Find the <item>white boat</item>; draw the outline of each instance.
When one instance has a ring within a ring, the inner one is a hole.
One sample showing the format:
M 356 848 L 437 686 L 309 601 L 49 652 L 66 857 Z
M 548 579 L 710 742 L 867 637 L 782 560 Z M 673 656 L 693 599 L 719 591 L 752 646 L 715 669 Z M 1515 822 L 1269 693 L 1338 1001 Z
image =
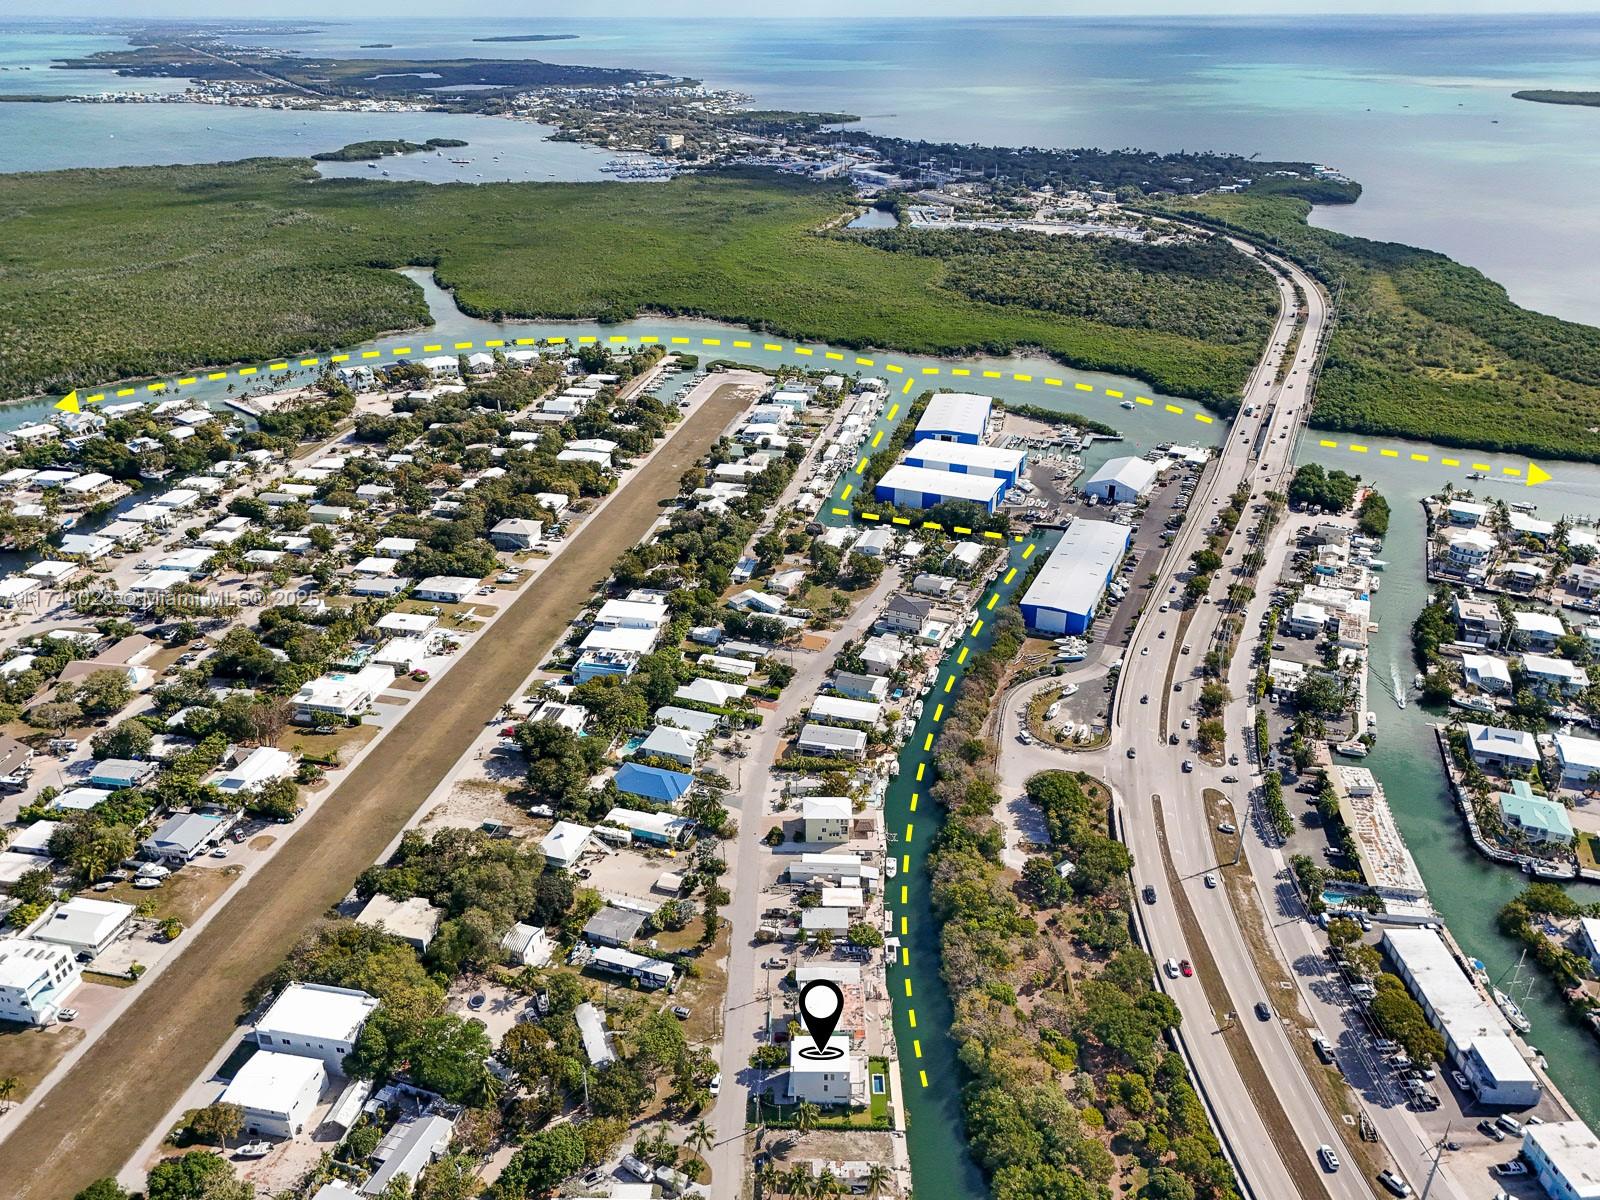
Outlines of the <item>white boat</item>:
M 1386 560 L 1373 558 L 1368 561 L 1366 565 L 1374 571 L 1382 572 L 1389 565 Z
M 898 864 L 893 856 L 886 856 L 884 866 L 884 873 L 886 878 L 891 879 L 895 878 L 898 872 Z
M 1493 990 L 1493 998 L 1509 1023 L 1520 1033 L 1525 1033 L 1530 1030 L 1531 1024 L 1523 1013 L 1519 1006 L 1505 993 L 1498 988 Z
M 255 1159 L 267 1156 L 273 1148 L 272 1143 L 265 1141 L 257 1141 L 244 1144 L 234 1150 L 234 1155 L 239 1158 L 246 1159 Z
M 1335 753 L 1347 757 L 1364 758 L 1369 753 L 1368 748 L 1364 743 L 1357 741 L 1348 741 L 1337 744 L 1334 748 Z
M 1453 696 L 1450 702 L 1452 706 L 1475 712 L 1492 714 L 1496 711 L 1493 703 L 1486 696 Z
M 1044 720 L 1047 722 L 1053 721 L 1059 714 L 1062 705 L 1059 700 L 1048 707 L 1044 714 Z

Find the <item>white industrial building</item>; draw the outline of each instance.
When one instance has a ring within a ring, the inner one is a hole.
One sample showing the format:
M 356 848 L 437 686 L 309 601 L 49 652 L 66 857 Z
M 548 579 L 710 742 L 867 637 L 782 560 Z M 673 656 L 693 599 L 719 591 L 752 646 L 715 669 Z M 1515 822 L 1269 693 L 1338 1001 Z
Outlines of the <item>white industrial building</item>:
M 1154 486 L 1159 474 L 1159 467 L 1147 460 L 1135 457 L 1121 457 L 1108 460 L 1080 489 L 1083 493 L 1105 503 L 1122 503 L 1135 501 L 1147 494 Z
M 1480 1103 L 1526 1109 L 1538 1103 L 1543 1087 L 1510 1036 L 1510 1025 L 1496 1006 L 1482 993 L 1436 930 L 1423 928 L 1386 928 L 1382 943 L 1397 972 L 1436 1029 L 1443 1035 L 1449 1059 L 1464 1073 Z
M 994 513 L 998 508 L 1001 497 L 1007 485 L 1003 478 L 958 473 L 903 464 L 892 466 L 875 485 L 874 495 L 878 500 L 905 508 L 924 509 L 949 501 L 974 503 L 983 506 L 987 512 Z
M 219 1102 L 238 1105 L 243 1111 L 245 1131 L 259 1135 L 287 1139 L 302 1133 L 327 1081 L 327 1072 L 321 1059 L 292 1054 L 260 1050 L 245 1061 L 219 1098 Z
M 912 441 L 916 443 L 929 439 L 977 444 L 981 443 L 988 433 L 994 403 L 991 397 L 965 393 L 939 393 L 931 397 L 913 434 Z
M 318 984 L 290 983 L 277 997 L 255 1027 L 255 1041 L 260 1048 L 275 1053 L 320 1059 L 329 1072 L 343 1073 L 343 1059 L 351 1052 L 362 1029 L 380 1002 L 363 991 Z
M 1062 536 L 1019 603 L 1028 627 L 1047 633 L 1080 635 L 1092 625 L 1098 605 L 1128 546 L 1132 533 L 1130 527 L 1113 522 L 1075 520 Z
M 925 438 L 908 449 L 902 458 L 906 465 L 954 473 L 998 478 L 1004 480 L 1007 486 L 1013 486 L 1020 480 L 1027 458 L 1025 450 Z

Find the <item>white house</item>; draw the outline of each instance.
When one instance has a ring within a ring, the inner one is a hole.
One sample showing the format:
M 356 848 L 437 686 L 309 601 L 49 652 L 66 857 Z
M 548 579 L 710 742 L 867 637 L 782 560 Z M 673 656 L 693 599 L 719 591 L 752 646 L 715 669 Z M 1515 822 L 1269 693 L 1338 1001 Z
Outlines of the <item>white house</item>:
M 419 581 L 414 588 L 413 595 L 415 599 L 439 603 L 459 603 L 473 595 L 479 585 L 477 580 L 462 577 L 434 576 Z
M 327 1081 L 326 1069 L 321 1059 L 260 1049 L 241 1066 L 220 1097 L 220 1102 L 238 1105 L 243 1110 L 245 1131 L 259 1135 L 287 1139 L 302 1133 Z
M 394 683 L 394 671 L 388 667 L 368 666 L 354 672 L 337 672 L 306 681 L 291 699 L 291 710 L 294 721 L 301 723 L 312 723 L 329 718 L 347 719 L 365 713 L 383 690 Z
M 268 784 L 292 775 L 296 769 L 293 754 L 271 747 L 262 746 L 254 749 L 240 762 L 223 773 L 215 782 L 216 787 L 227 797 L 241 797 L 257 792 Z
M 489 532 L 489 540 L 499 549 L 510 551 L 530 550 L 543 537 L 543 524 L 539 521 L 508 517 L 497 523 Z
M 1489 694 L 1508 695 L 1512 692 L 1512 681 L 1507 661 L 1496 656 L 1464 653 L 1462 657 L 1463 677 L 1467 685 Z
M 1515 632 L 1519 642 L 1534 650 L 1544 650 L 1553 648 L 1566 631 L 1561 619 L 1556 614 L 1537 611 L 1517 611 L 1513 613 Z
M 818 1049 L 809 1035 L 791 1038 L 788 1080 L 788 1100 L 792 1103 L 808 1102 L 825 1107 L 858 1107 L 867 1102 L 867 1085 L 865 1065 L 862 1055 L 852 1047 L 849 1035 L 840 1033 L 829 1038 L 827 1049 L 833 1057 L 820 1059 L 808 1056 L 806 1052 Z
M 1556 690 L 1565 694 L 1575 694 L 1586 689 L 1590 682 L 1587 670 L 1567 659 L 1529 653 L 1523 656 L 1522 667 L 1538 691 Z
M 539 926 L 516 922 L 502 939 L 501 948 L 506 958 L 512 965 L 538 967 L 543 966 L 549 962 L 554 952 L 554 946 L 545 930 Z
M 1561 782 L 1566 787 L 1583 790 L 1588 788 L 1590 778 L 1600 772 L 1600 740 L 1575 736 L 1571 734 L 1559 733 L 1554 736 L 1555 749 L 1561 768 Z
M 136 911 L 135 906 L 124 903 L 81 897 L 76 897 L 54 906 L 29 932 L 33 938 L 66 947 L 76 955 L 81 953 L 97 956 L 127 933 Z
M 1297 636 L 1310 638 L 1320 635 L 1326 627 L 1328 616 L 1327 610 L 1322 605 L 1305 601 L 1297 601 L 1292 607 L 1285 627 L 1288 632 Z
M 65 946 L 17 938 L 0 938 L 0 1020 L 38 1026 L 52 1024 L 67 997 L 78 985 L 81 975 L 72 950 Z
M 380 1001 L 363 991 L 318 984 L 289 983 L 254 1027 L 257 1046 L 274 1053 L 320 1059 L 329 1072 L 343 1073 L 343 1059 L 351 1052 L 362 1029 Z
M 1539 764 L 1540 756 L 1533 734 L 1522 731 L 1468 723 L 1466 729 L 1468 750 L 1475 762 L 1481 767 L 1521 770 Z
M 1495 547 L 1495 540 L 1492 535 L 1477 529 L 1463 531 L 1452 530 L 1446 534 L 1447 551 L 1446 556 L 1450 563 L 1458 568 L 1467 569 L 1483 565 Z
M 558 821 L 540 841 L 540 848 L 549 865 L 563 869 L 571 868 L 589 846 L 594 830 L 590 827 L 566 821 Z

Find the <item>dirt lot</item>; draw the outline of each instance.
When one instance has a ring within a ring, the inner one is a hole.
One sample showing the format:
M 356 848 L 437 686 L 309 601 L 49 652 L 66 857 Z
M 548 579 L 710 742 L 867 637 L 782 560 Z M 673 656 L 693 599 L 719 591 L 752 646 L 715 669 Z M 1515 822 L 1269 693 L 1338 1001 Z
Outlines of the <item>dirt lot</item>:
M 10 1022 L 0 1022 L 0 1078 L 15 1077 L 19 1084 L 11 1099 L 17 1102 L 27 1095 L 71 1047 L 83 1039 L 85 1033 L 81 1027 L 60 1024 L 41 1028 Z
M 116 1174 L 147 1135 L 152 1114 L 168 1110 L 233 1033 L 246 991 L 287 954 L 302 931 L 342 897 L 356 875 L 376 859 L 528 673 L 529 662 L 563 632 L 585 597 L 607 576 L 618 552 L 638 539 L 660 517 L 659 498 L 675 493 L 682 473 L 701 458 L 746 401 L 736 385 L 723 385 L 665 444 L 608 508 L 602 521 L 586 523 L 536 583 L 519 595 L 491 637 L 474 642 L 458 664 L 396 721 L 402 726 L 382 752 L 368 757 L 343 780 L 341 797 L 306 819 L 292 846 L 263 866 L 143 993 L 0 1145 L 0 1179 L 10 1179 L 12 1200 L 60 1200 L 97 1177 Z

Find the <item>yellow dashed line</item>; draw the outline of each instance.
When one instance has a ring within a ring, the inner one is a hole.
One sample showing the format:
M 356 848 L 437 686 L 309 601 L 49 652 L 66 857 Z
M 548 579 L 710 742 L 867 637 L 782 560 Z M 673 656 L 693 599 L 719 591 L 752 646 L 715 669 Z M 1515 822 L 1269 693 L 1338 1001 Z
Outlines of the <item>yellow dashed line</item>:
M 370 359 L 379 357 L 380 353 L 377 351 L 365 351 L 360 354 L 363 359 Z
M 908 934 L 908 919 L 906 916 L 902 915 L 900 919 L 900 933 L 902 937 Z
M 908 998 L 913 997 L 913 986 L 909 975 L 903 979 L 905 994 Z
M 1350 444 L 1348 448 L 1351 452 L 1358 453 L 1365 453 L 1368 451 L 1368 447 L 1364 445 L 1354 444 Z
M 1030 374 L 1014 373 L 1012 377 L 1015 382 L 1032 382 L 1034 377 Z
M 840 494 L 840 500 L 848 500 L 850 494 L 853 489 L 853 484 L 846 483 Z
M 474 343 L 470 341 L 463 341 L 461 342 L 455 342 L 452 347 L 458 350 L 473 348 Z
M 927 1088 L 929 1085 L 926 1071 L 922 1069 L 919 1073 L 920 1084 L 922 1088 Z
M 910 1028 L 915 1029 L 917 1026 L 915 1010 L 913 1008 L 908 1010 L 908 1019 Z
M 428 344 L 423 347 L 424 352 L 437 352 L 443 349 L 442 344 Z
M 944 687 L 944 691 L 947 695 L 952 690 L 955 680 L 955 676 L 953 675 L 948 676 Z
M 1338 449 L 1338 444 L 1336 441 L 1323 439 L 1318 444 L 1323 448 Z
M 1104 393 L 1109 397 L 1119 399 L 1123 397 L 1124 393 L 1118 390 L 1107 388 Z
M 1197 412 L 1193 414 L 1195 421 L 1208 424 L 1214 423 L 1213 418 L 1207 414 Z
M 770 343 L 763 343 L 763 349 L 772 352 L 780 352 L 784 349 L 780 344 Z
M 123 389 L 119 389 L 116 393 L 117 397 L 127 396 L 135 394 L 136 389 L 132 388 L 125 388 Z
M 919 782 L 923 780 L 926 763 L 919 763 L 917 769 L 916 780 Z
M 909 394 L 912 388 L 914 381 L 913 379 L 908 378 L 902 390 L 902 394 Z
M 908 873 L 910 869 L 910 864 L 909 855 L 902 855 L 902 871 Z
M 901 951 L 901 958 L 902 966 L 909 966 L 909 948 L 902 946 Z M 911 1010 L 912 1023 L 912 1027 L 915 1028 L 914 1010 Z
M 900 889 L 901 895 L 900 902 L 904 904 L 908 903 L 908 885 L 902 884 Z
M 981 618 L 976 620 L 971 631 L 971 636 L 975 637 L 980 633 L 983 626 L 983 622 Z
M 1441 457 L 1440 461 L 1442 465 L 1453 467 L 1459 467 L 1461 464 L 1459 459 Z
M 672 344 L 690 344 L 691 339 L 685 337 L 673 336 L 670 340 Z
M 254 367 L 247 368 L 243 368 L 238 371 L 238 375 L 243 376 L 254 375 L 258 369 Z
M 958 655 L 957 661 L 958 665 L 964 663 L 969 650 L 969 647 L 963 646 Z
M 1490 470 L 1490 464 L 1476 462 L 1472 464 L 1474 469 L 1479 470 Z
M 1148 397 L 1140 396 L 1135 396 L 1135 403 L 1146 406 L 1154 407 L 1154 401 Z
M 1003 373 L 998 371 L 988 370 L 982 370 L 982 378 L 990 378 L 999 379 L 1003 378 Z
M 869 461 L 868 457 L 863 457 L 856 466 L 855 471 L 857 475 L 864 473 Z
M 1063 381 L 1056 378 L 1045 377 L 1044 383 L 1049 386 L 1054 386 L 1058 387 L 1063 386 Z
M 1017 572 L 1017 568 L 1011 567 L 1003 579 L 1003 584 L 1009 585 L 1015 577 Z
M 951 374 L 955 376 L 965 377 L 969 377 L 971 373 L 970 369 L 964 368 L 951 368 Z
M 992 611 L 998 602 L 998 593 L 992 593 L 986 606 L 986 611 Z
M 919 1039 L 913 1039 L 913 1043 L 914 1057 L 920 1059 L 922 1055 L 921 1047 Z
M 942 703 L 939 703 L 936 707 L 932 720 L 935 724 L 939 723 L 942 719 L 944 708 Z
M 1035 548 L 1035 544 L 1031 543 L 1024 550 L 1022 557 L 1025 560 L 1031 556 Z
M 903 373 L 904 368 L 897 364 L 891 363 L 885 365 L 885 369 L 889 372 L 899 374 Z
M 1398 451 L 1391 449 L 1381 449 L 1379 452 L 1381 457 L 1392 458 L 1398 458 L 1399 454 Z
M 700 343 L 705 346 L 720 346 L 722 343 L 720 339 L 702 338 Z
M 1430 456 L 1425 454 L 1417 453 L 1413 453 L 1409 456 L 1411 461 L 1426 463 L 1430 461 Z
M 1184 409 L 1179 406 L 1171 404 L 1166 404 L 1164 408 L 1166 412 L 1179 415 L 1183 415 Z
M 855 357 L 855 365 L 870 366 L 875 366 L 875 360 L 863 357 Z
M 196 377 L 192 376 L 181 378 L 177 381 L 180 386 L 185 386 L 193 384 L 197 382 Z
M 883 430 L 880 430 L 875 433 L 870 444 L 874 449 L 881 443 L 883 436 Z
M 898 517 L 892 517 L 891 522 L 896 525 L 909 526 L 911 523 L 909 518 L 896 516 Z
M 941 373 L 939 367 L 923 367 L 920 372 L 924 375 L 937 375 Z
M 840 361 L 843 361 L 844 357 L 842 354 L 835 352 L 829 351 L 824 354 L 825 359 Z
M 931 751 L 933 743 L 933 736 L 930 732 L 925 739 L 924 752 Z
M 801 347 L 795 347 L 794 352 L 795 354 L 803 356 L 810 356 L 814 354 L 813 349 Z
M 971 535 L 973 532 L 972 528 L 960 526 L 952 526 L 953 532 L 959 535 Z
M 224 379 L 228 376 L 226 372 L 212 372 L 207 375 L 207 380 L 215 381 Z M 125 393 L 121 392 L 118 392 L 119 395 Z

